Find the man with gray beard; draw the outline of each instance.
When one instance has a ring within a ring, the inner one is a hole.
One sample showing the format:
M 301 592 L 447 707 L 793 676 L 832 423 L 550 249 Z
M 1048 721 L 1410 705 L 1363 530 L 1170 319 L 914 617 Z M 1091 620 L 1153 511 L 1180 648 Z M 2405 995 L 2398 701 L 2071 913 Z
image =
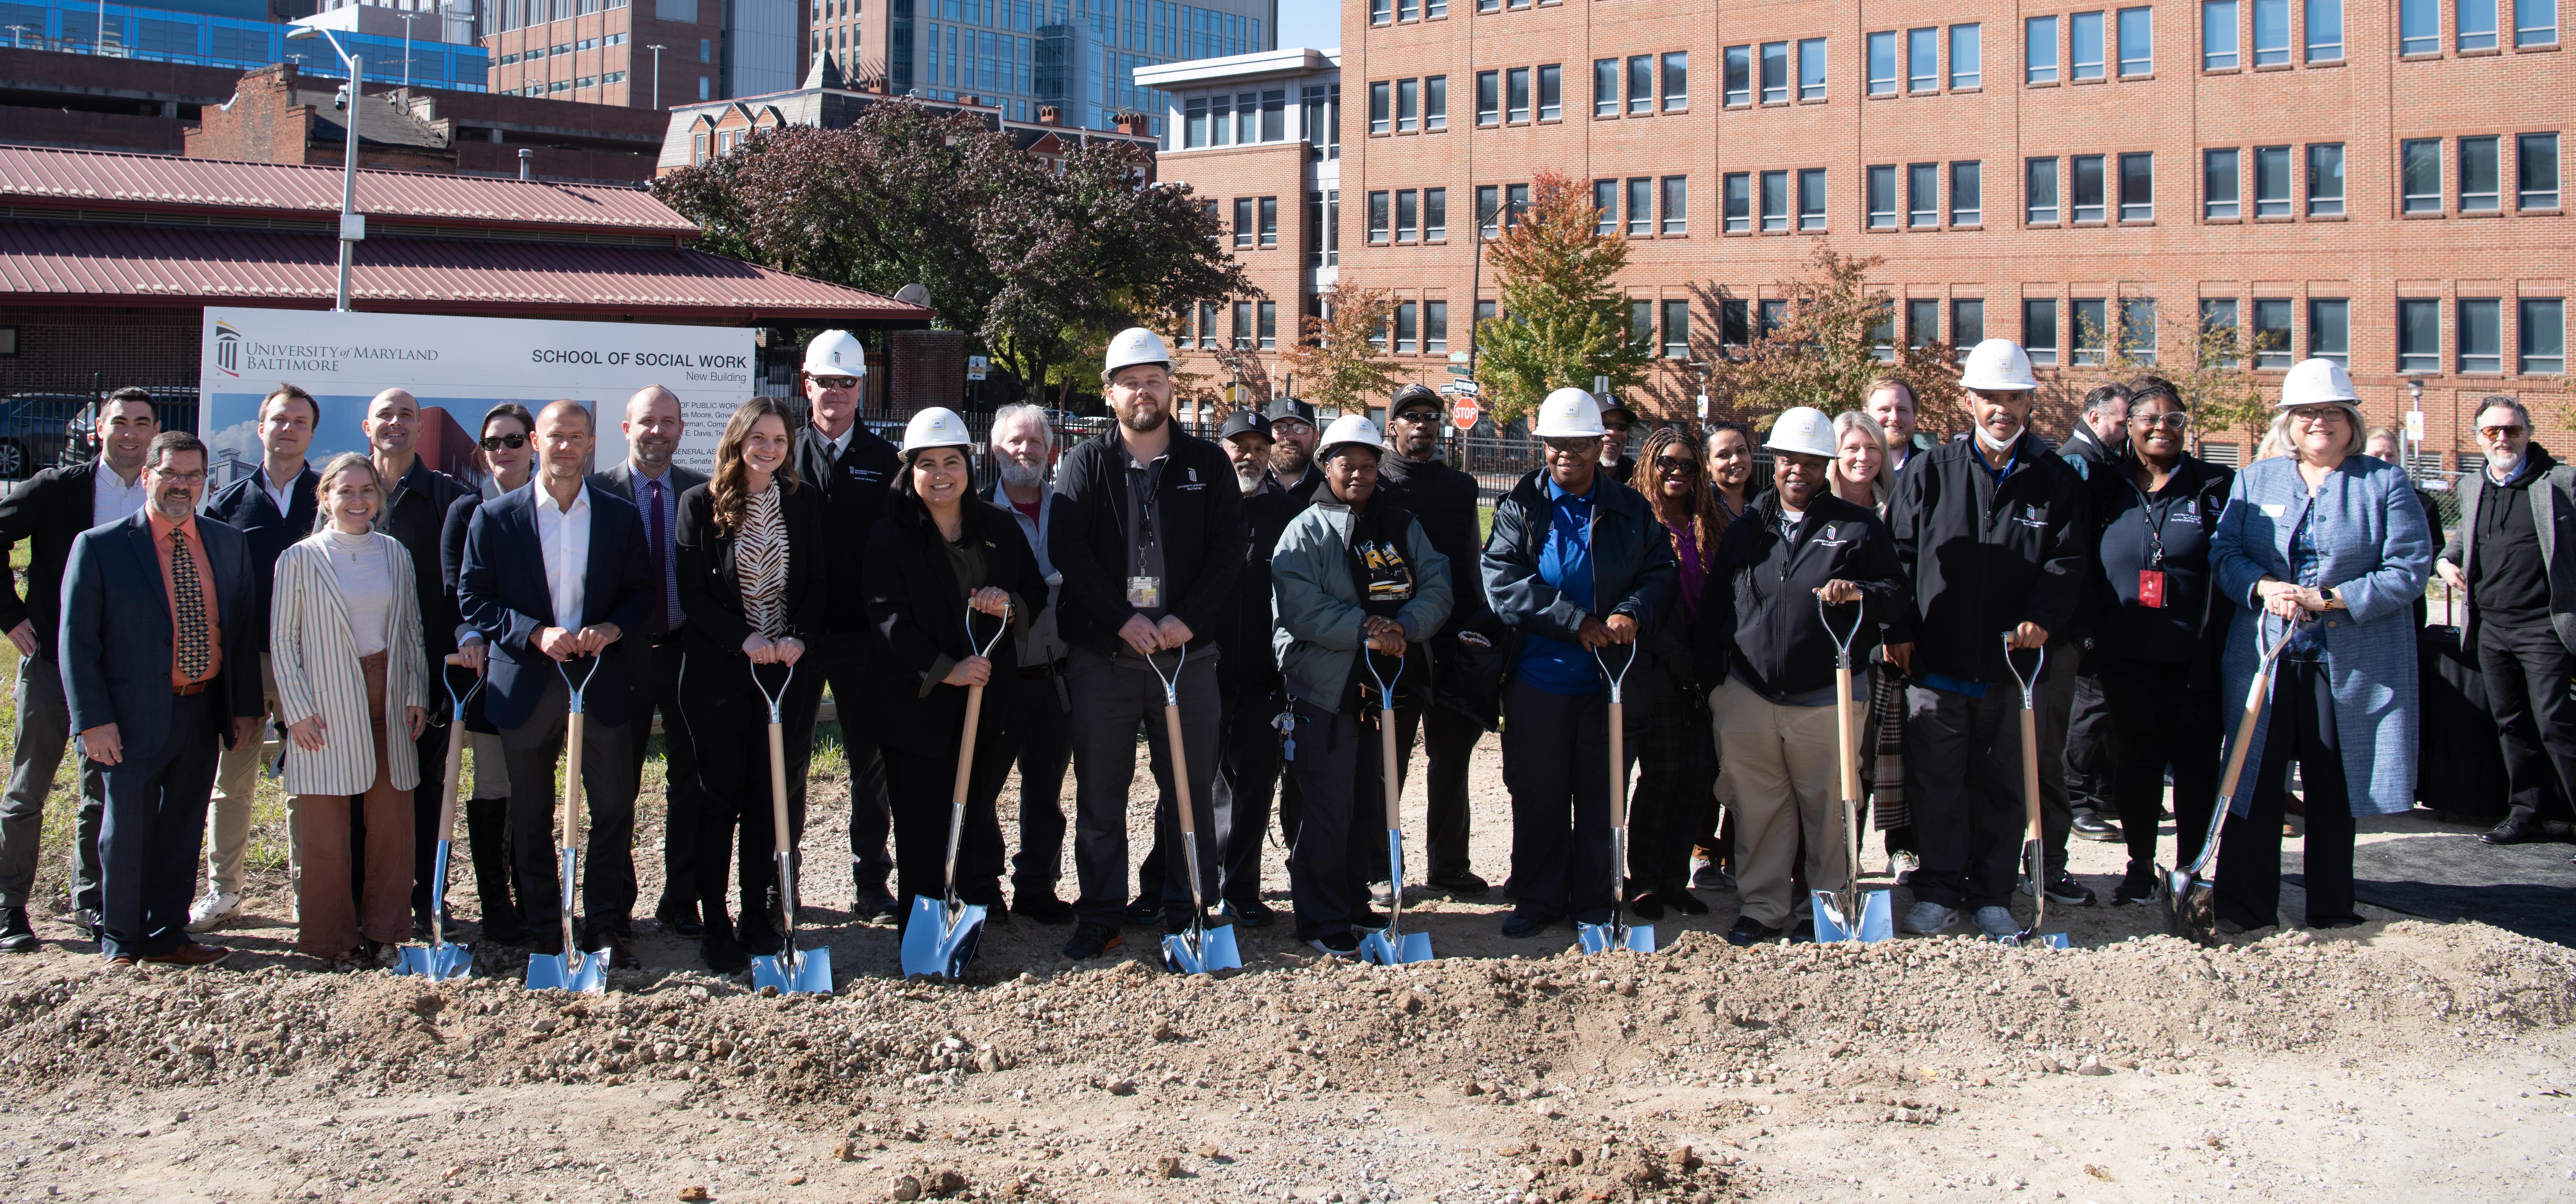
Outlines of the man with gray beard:
M 1019 740 L 1017 763 L 1021 784 L 1018 820 L 1021 847 L 1012 862 L 1013 894 L 1011 910 L 1051 926 L 1069 923 L 1075 910 L 1057 896 L 1066 823 L 1061 804 L 1062 788 L 1070 760 L 1069 725 L 1071 702 L 1063 677 L 1068 649 L 1057 632 L 1055 601 L 1063 579 L 1052 563 L 1046 543 L 1057 501 L 1049 481 L 1057 453 L 1053 431 L 1043 408 L 1018 403 L 999 409 L 992 420 L 989 449 L 1000 477 L 988 500 L 1016 516 L 1048 587 L 1047 607 L 1016 640 L 1018 675 L 1029 684 L 1019 690 L 1009 724 Z

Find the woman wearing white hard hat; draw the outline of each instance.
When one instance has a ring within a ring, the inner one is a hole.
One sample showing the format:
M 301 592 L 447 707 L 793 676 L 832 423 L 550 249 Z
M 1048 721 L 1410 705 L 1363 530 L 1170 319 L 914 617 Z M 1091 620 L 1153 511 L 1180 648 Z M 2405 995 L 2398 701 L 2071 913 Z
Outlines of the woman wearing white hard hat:
M 681 887 L 695 896 L 703 916 L 702 956 L 710 968 L 727 974 L 748 968 L 748 956 L 777 954 L 782 930 L 771 915 L 776 884 L 775 845 L 766 731 L 768 715 L 755 671 L 775 687 L 802 660 L 825 614 L 824 505 L 820 490 L 802 481 L 795 467 L 797 418 L 783 399 L 757 395 L 736 408 L 719 440 L 712 478 L 683 492 L 676 505 L 675 584 L 685 617 L 682 700 L 704 798 L 698 831 L 697 882 Z M 741 900 L 739 929 L 725 901 L 738 828 Z M 801 766 L 790 763 L 791 778 L 801 778 Z
M 1047 586 L 1016 517 L 974 494 L 971 454 L 975 441 L 960 416 L 942 407 L 915 413 L 900 444 L 904 465 L 869 543 L 863 585 L 868 615 L 883 640 L 868 686 L 883 704 L 877 717 L 893 820 L 899 912 L 911 923 L 915 896 L 944 894 L 953 793 L 970 686 L 984 686 L 956 864 L 958 899 L 987 908 L 987 924 L 1003 923 L 1004 848 L 994 804 L 1017 751 L 1009 721 L 1020 685 L 1015 638 L 994 639 L 1000 631 L 1023 636 L 1047 600 Z
M 1332 957 L 1355 955 L 1359 929 L 1386 926 L 1368 907 L 1371 872 L 1386 861 L 1382 809 L 1367 804 L 1384 797 L 1376 726 L 1384 715 L 1375 682 L 1392 680 L 1399 696 L 1432 688 L 1426 639 L 1444 623 L 1452 602 L 1449 566 L 1412 515 L 1377 496 L 1382 447 L 1378 429 L 1363 416 L 1338 417 L 1323 435 L 1318 463 L 1325 481 L 1312 506 L 1291 520 L 1270 560 L 1275 627 L 1273 641 L 1294 718 L 1288 767 L 1299 791 L 1298 817 L 1289 863 L 1297 936 Z
M 1734 811 L 1734 851 L 1742 913 L 1726 939 L 1738 946 L 1813 935 L 1809 899 L 1791 889 L 1802 847 L 1804 879 L 1816 890 L 1840 890 L 1845 882 L 1848 840 L 1841 828 L 1836 638 L 1849 631 L 1854 665 L 1866 664 L 1887 623 L 1890 641 L 1907 640 L 1903 580 L 1891 535 L 1873 511 L 1833 495 L 1827 479 L 1837 452 L 1833 423 L 1818 409 L 1796 406 L 1778 416 L 1766 444 L 1775 458 L 1775 482 L 1727 532 L 1705 590 L 1694 635 L 1703 671 L 1723 678 L 1710 699 L 1725 795 Z M 1865 701 L 1864 680 L 1854 676 L 1854 708 Z
M 2248 465 L 2237 475 L 2212 546 L 2213 569 L 2221 596 L 2252 612 L 2231 625 L 2222 666 L 2221 698 L 2246 696 L 2263 651 L 2289 631 L 2291 640 L 2271 669 L 2270 695 L 2229 808 L 2220 848 L 2215 906 L 2221 932 L 2239 932 L 2277 923 L 2285 765 L 2295 756 L 2300 765 L 2305 816 L 2306 923 L 2313 927 L 2355 926 L 2352 859 L 2357 816 L 2404 812 L 2413 806 L 2417 768 L 2418 676 L 2411 603 L 2425 588 L 2433 557 L 2432 536 L 2404 471 L 2361 454 L 2364 426 L 2350 379 L 2340 364 L 2312 358 L 2294 365 L 2286 375 L 2274 425 L 2289 454 Z
M 1497 505 L 1481 566 L 1491 608 L 1517 644 L 1506 659 L 1504 775 L 1514 811 L 1512 882 L 1518 905 L 1501 930 L 1506 937 L 1531 938 L 1561 919 L 1584 925 L 1610 922 L 1623 876 L 1611 859 L 1607 688 L 1596 652 L 1615 670 L 1643 651 L 1638 638 L 1674 604 L 1676 557 L 1643 496 L 1606 476 L 1597 462 L 1605 429 L 1591 394 L 1563 387 L 1546 396 L 1533 431 L 1544 444 L 1544 466 L 1522 477 Z M 1631 726 L 1643 731 L 1643 709 L 1628 711 Z

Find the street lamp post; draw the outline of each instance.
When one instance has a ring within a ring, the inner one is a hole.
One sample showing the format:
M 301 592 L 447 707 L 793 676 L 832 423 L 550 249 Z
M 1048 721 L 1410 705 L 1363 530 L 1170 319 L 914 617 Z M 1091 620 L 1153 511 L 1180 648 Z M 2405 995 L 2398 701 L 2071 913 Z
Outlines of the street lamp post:
M 351 279 L 355 243 L 365 238 L 365 217 L 356 211 L 354 192 L 359 140 L 358 125 L 362 99 L 363 57 L 348 54 L 329 30 L 309 25 L 296 25 L 285 36 L 290 40 L 309 40 L 319 37 L 327 41 L 349 71 L 348 104 L 345 113 L 345 142 L 343 204 L 340 222 L 340 247 L 334 310 L 340 312 L 351 311 Z
M 657 43 L 646 48 L 653 53 L 653 73 L 652 94 L 653 108 L 658 111 L 660 107 L 658 94 L 659 86 L 659 72 L 660 56 L 665 47 Z
M 427 14 L 414 10 L 395 13 L 405 24 L 403 70 L 403 86 L 406 91 L 410 88 L 412 60 L 411 50 L 412 24 L 415 19 Z

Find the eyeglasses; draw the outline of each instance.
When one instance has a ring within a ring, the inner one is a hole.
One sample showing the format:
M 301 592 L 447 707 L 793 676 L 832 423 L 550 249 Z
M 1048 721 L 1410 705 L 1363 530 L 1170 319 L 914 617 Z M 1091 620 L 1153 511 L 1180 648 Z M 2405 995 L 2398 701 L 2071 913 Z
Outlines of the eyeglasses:
M 1601 441 L 1595 437 L 1576 437 L 1572 438 L 1551 438 L 1544 441 L 1549 455 L 1573 457 L 1598 453 Z
M 168 484 L 196 485 L 206 480 L 207 474 L 203 471 L 188 473 L 177 473 L 154 469 L 155 475 Z
M 2191 419 L 2189 414 L 2180 412 L 2170 412 L 2159 415 L 2134 415 L 2128 420 L 2133 424 L 2145 429 L 2152 430 L 2159 428 L 2178 433 L 2189 429 Z
M 2333 425 L 2341 422 L 2345 418 L 2344 411 L 2338 407 L 2322 406 L 2298 409 L 2291 411 L 2293 421 L 2313 425 Z
M 504 448 L 517 449 L 527 445 L 528 437 L 522 434 L 487 435 L 479 441 L 480 447 L 487 452 Z
M 2483 438 L 2492 439 L 2517 438 L 2523 435 L 2526 428 L 2520 424 L 2479 427 L 2479 433 Z
M 859 378 L 853 376 L 838 375 L 834 376 L 813 376 L 808 378 L 815 384 L 826 389 L 843 390 L 855 388 L 859 382 Z
M 1671 474 L 1687 476 L 1695 476 L 1702 470 L 1697 460 L 1667 456 L 1657 456 L 1654 461 L 1654 465 L 1658 471 Z

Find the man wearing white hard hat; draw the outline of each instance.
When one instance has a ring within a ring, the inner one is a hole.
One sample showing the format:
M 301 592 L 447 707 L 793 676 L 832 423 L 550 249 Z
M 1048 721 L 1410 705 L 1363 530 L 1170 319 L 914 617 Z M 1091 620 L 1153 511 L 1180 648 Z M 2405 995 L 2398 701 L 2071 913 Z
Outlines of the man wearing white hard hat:
M 834 697 L 850 771 L 849 844 L 855 914 L 872 923 L 892 923 L 900 912 L 885 883 L 892 866 L 887 847 L 890 820 L 874 708 L 891 704 L 868 694 L 863 685 L 877 642 L 866 615 L 862 584 L 868 539 L 886 508 L 888 491 L 898 470 L 897 448 L 858 423 L 867 366 L 860 341 L 848 331 L 826 330 L 809 343 L 800 375 L 809 410 L 808 425 L 799 438 L 797 468 L 801 480 L 821 489 L 825 503 L 827 619 L 790 689 L 799 715 L 818 716 L 820 695 L 828 684 Z M 805 809 L 802 772 L 811 755 L 814 722 L 809 719 L 785 732 L 792 765 L 790 801 L 791 829 L 801 840 Z
M 1849 841 L 1840 828 L 1835 634 L 1855 630 L 1851 650 L 1856 666 L 1880 642 L 1882 622 L 1892 643 L 1908 640 L 1902 575 L 1892 537 L 1872 510 L 1834 496 L 1826 478 L 1838 446 L 1832 420 L 1814 407 L 1795 407 L 1777 417 L 1765 446 L 1774 453 L 1775 487 L 1752 501 L 1743 520 L 1729 525 L 1707 578 L 1692 635 L 1701 672 L 1723 675 L 1710 700 L 1725 796 L 1734 812 L 1734 853 L 1742 913 L 1726 939 L 1739 946 L 1813 937 L 1809 898 L 1792 890 L 1793 870 L 1804 847 L 1804 879 L 1815 890 L 1842 889 Z M 1866 682 L 1856 676 L 1853 713 L 1866 706 Z
M 1604 474 L 1598 460 L 1606 431 L 1593 395 L 1569 386 L 1546 396 L 1532 432 L 1544 442 L 1544 466 L 1523 476 L 1497 506 L 1481 562 L 1484 587 L 1493 611 L 1518 645 L 1506 659 L 1504 774 L 1514 810 L 1512 874 L 1518 904 L 1501 929 L 1507 938 L 1535 937 L 1556 921 L 1607 924 L 1621 892 L 1622 868 L 1613 865 L 1608 784 L 1607 686 L 1596 653 L 1615 671 L 1643 650 L 1638 638 L 1674 603 L 1678 563 L 1645 498 Z M 1640 710 L 1628 713 L 1628 727 L 1642 733 L 1646 717 Z
M 1221 450 L 1172 424 L 1171 354 L 1159 335 L 1133 327 L 1111 339 L 1101 379 L 1116 425 L 1065 454 L 1055 486 L 1062 503 L 1049 536 L 1050 558 L 1061 575 L 1059 630 L 1070 647 L 1067 684 L 1072 700 L 1076 786 L 1075 856 L 1080 889 L 1077 930 L 1062 951 L 1075 959 L 1094 958 L 1121 944 L 1128 872 L 1127 807 L 1141 725 L 1157 781 L 1156 844 L 1179 851 L 1178 790 L 1163 715 L 1166 673 L 1176 673 L 1188 797 L 1193 807 L 1198 857 L 1168 856 L 1160 895 L 1168 933 L 1189 928 L 1191 899 L 1214 900 L 1219 894 L 1212 790 L 1220 712 L 1214 637 L 1241 574 L 1247 537 L 1234 468 Z M 1203 875 L 1194 892 L 1185 875 L 1193 863 Z
M 1270 562 L 1276 627 L 1273 640 L 1290 700 L 1289 770 L 1298 783 L 1299 814 L 1288 861 L 1299 937 L 1330 957 L 1351 957 L 1358 951 L 1358 930 L 1386 926 L 1369 907 L 1368 884 L 1385 851 L 1383 809 L 1363 804 L 1384 798 L 1376 727 L 1388 713 L 1375 685 L 1390 680 L 1399 695 L 1429 690 L 1430 667 L 1424 640 L 1441 627 L 1452 602 L 1447 564 L 1413 516 L 1376 495 L 1382 450 L 1378 428 L 1364 417 L 1345 414 L 1324 431 L 1318 464 L 1325 480 L 1313 506 L 1292 520 Z
M 1964 910 L 1988 936 L 2019 932 L 2010 908 L 2024 823 L 2017 681 L 2000 637 L 2007 634 L 2022 666 L 2046 648 L 2043 687 L 2072 679 L 2067 630 L 2091 571 L 2081 478 L 2027 427 L 2037 385 L 2024 350 L 2007 339 L 1988 339 L 1970 351 L 1963 375 L 1973 419 L 1972 436 L 1921 453 L 1900 478 L 1888 521 L 1911 582 L 1914 644 L 1890 643 L 1889 659 L 1910 675 L 1904 757 L 1921 862 L 1911 881 L 1916 902 L 1903 921 L 1907 931 L 1934 935 L 1955 925 Z M 2090 903 L 2093 895 L 2064 874 L 2067 815 L 2052 807 L 2045 812 L 2049 881 L 2035 885 L 2063 903 Z M 2067 706 L 2064 690 L 2052 690 L 2036 709 L 2041 763 L 2062 745 Z
M 987 908 L 987 923 L 1002 922 L 1004 849 L 994 805 L 1017 752 L 1012 722 L 1020 691 L 1048 684 L 1020 680 L 1016 639 L 993 639 L 1006 626 L 1013 637 L 1025 636 L 1047 605 L 1048 585 L 1014 515 L 974 495 L 971 436 L 959 414 L 934 406 L 912 416 L 900 450 L 904 465 L 869 544 L 863 582 L 868 619 L 883 636 L 884 647 L 868 668 L 866 690 L 882 704 L 877 718 L 898 850 L 899 907 L 907 924 L 914 921 L 913 899 L 944 891 L 953 794 L 971 687 L 983 686 L 956 860 L 957 898 Z

